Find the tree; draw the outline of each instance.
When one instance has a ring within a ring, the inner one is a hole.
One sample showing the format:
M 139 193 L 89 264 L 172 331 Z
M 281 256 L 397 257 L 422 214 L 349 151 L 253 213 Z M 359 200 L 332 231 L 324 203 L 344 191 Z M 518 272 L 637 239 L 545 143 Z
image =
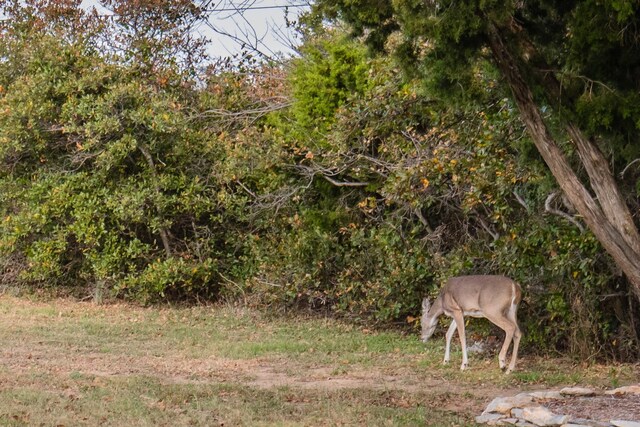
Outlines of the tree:
M 356 36 L 365 34 L 370 45 L 378 49 L 389 47 L 383 43 L 395 32 L 402 40 L 392 48 L 403 61 L 407 70 L 421 75 L 434 92 L 468 102 L 473 96 L 474 75 L 480 71 L 482 62 L 489 61 L 497 68 L 537 149 L 569 201 L 630 282 L 636 297 L 640 300 L 640 236 L 620 186 L 612 174 L 609 161 L 601 150 L 614 151 L 616 142 L 637 143 L 640 113 L 637 107 L 640 60 L 639 24 L 640 10 L 635 2 L 618 0 L 575 2 L 538 1 L 530 2 L 508 1 L 373 1 L 345 2 L 341 0 L 320 0 L 316 6 L 318 13 L 353 24 Z M 571 140 L 571 149 L 562 148 L 558 140 L 566 135 Z M 577 163 L 572 157 L 572 149 L 578 155 Z M 542 111 L 553 112 L 545 117 Z

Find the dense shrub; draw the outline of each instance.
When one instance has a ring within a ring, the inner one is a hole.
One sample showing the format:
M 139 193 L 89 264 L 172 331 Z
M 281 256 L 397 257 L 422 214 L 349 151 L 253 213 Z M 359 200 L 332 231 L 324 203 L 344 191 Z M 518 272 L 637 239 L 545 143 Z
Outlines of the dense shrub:
M 633 320 L 610 307 L 628 302 L 627 288 L 611 268 L 611 262 L 591 233 L 580 229 L 579 221 L 555 194 L 554 183 L 526 137 L 514 108 L 496 88 L 490 73 L 478 74 L 477 88 L 484 88 L 485 105 L 454 109 L 420 91 L 419 85 L 403 80 L 390 60 L 360 58 L 363 63 L 352 69 L 359 74 L 366 64 L 369 80 L 364 90 L 347 90 L 337 79 L 329 85 L 326 70 L 343 68 L 342 57 L 311 55 L 298 62 L 307 79 L 292 79 L 292 93 L 305 93 L 305 81 L 313 80 L 312 69 L 324 73 L 325 90 L 332 94 L 342 89 L 343 100 L 329 119 L 323 109 L 321 122 L 327 124 L 326 137 L 318 143 L 313 108 L 305 109 L 305 120 L 297 120 L 296 98 L 287 125 L 278 129 L 295 135 L 292 151 L 300 190 L 280 211 L 253 246 L 252 256 L 259 264 L 248 288 L 272 305 L 292 304 L 325 309 L 362 321 L 415 322 L 423 295 L 434 295 L 444 279 L 457 274 L 507 274 L 522 283 L 526 294 L 520 316 L 531 348 L 584 354 L 633 354 L 637 337 L 622 325 Z M 310 101 L 325 102 L 322 96 L 300 100 L 306 106 Z M 322 63 L 312 67 L 309 60 Z M 332 43 L 350 43 L 340 39 Z

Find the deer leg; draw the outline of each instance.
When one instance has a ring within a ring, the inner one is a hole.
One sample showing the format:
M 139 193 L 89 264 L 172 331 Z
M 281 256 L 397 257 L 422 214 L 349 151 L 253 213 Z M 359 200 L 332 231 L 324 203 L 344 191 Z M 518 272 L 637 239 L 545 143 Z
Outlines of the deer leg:
M 514 333 L 513 342 L 512 358 L 508 368 L 505 372 L 507 374 L 511 373 L 515 368 L 516 364 L 519 344 L 522 335 L 520 329 L 519 329 L 516 324 L 516 329 Z
M 518 323 L 516 317 L 516 313 L 517 307 L 512 305 L 508 313 L 508 318 L 514 326 L 513 344 L 512 355 L 511 361 L 507 370 L 506 371 L 507 374 L 514 370 L 516 365 L 519 345 L 522 334 L 519 328 Z
M 450 361 L 450 346 L 453 335 L 456 329 L 456 321 L 454 320 L 453 319 L 448 330 L 446 334 L 446 338 L 445 355 L 443 363 L 446 364 Z
M 457 329 L 462 349 L 462 355 L 463 357 L 461 367 L 460 369 L 463 370 L 467 367 L 468 362 L 466 344 L 466 339 L 465 330 L 464 319 L 462 311 L 455 311 L 453 314 L 454 321 L 457 325 Z
M 507 326 L 507 329 L 504 329 L 506 334 L 504 343 L 499 354 L 499 363 L 500 369 L 504 369 L 506 365 L 506 355 L 509 347 L 513 339 L 515 331 L 515 328 Z
M 499 327 L 505 331 L 505 339 L 499 354 L 499 363 L 500 369 L 505 369 L 506 365 L 506 355 L 509 347 L 513 339 L 516 332 L 517 326 L 509 319 L 505 317 L 493 317 L 488 319 Z M 507 371 L 508 373 L 512 369 L 511 365 Z M 514 344 L 514 350 L 517 350 L 515 346 Z M 519 343 L 519 337 L 518 340 Z

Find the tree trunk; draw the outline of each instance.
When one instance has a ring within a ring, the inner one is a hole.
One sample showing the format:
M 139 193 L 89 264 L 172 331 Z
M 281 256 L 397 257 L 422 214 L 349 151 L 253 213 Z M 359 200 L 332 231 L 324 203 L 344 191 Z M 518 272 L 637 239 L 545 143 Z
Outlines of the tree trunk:
M 577 146 L 581 160 L 585 163 L 594 190 L 599 197 L 603 197 L 601 202 L 606 208 L 600 206 L 585 187 L 569 164 L 565 155 L 553 138 L 542 117 L 529 87 L 523 78 L 519 63 L 513 57 L 497 28 L 490 23 L 488 37 L 493 58 L 510 88 L 522 118 L 534 143 L 562 190 L 599 241 L 628 279 L 636 296 L 640 301 L 640 251 L 635 250 L 638 246 L 637 230 L 631 221 L 631 231 L 624 212 L 618 212 L 621 208 L 617 201 L 621 200 L 618 190 L 609 171 L 608 165 L 601 152 L 587 140 L 582 135 L 573 124 L 567 125 L 567 129 Z M 629 211 L 624 204 L 624 210 Z
M 154 190 L 159 197 L 163 194 L 159 184 L 159 180 L 157 172 L 153 158 L 148 148 L 143 144 L 139 142 L 138 148 L 143 155 L 150 169 L 151 174 L 153 179 Z M 165 252 L 167 258 L 172 258 L 172 251 L 169 238 L 169 233 L 166 227 L 161 227 L 159 231 L 160 236 Z M 162 212 L 160 208 L 156 206 L 157 213 L 162 219 Z
M 565 128 L 577 150 L 578 155 L 589 177 L 591 187 L 595 194 L 604 214 L 636 253 L 640 256 L 640 235 L 627 205 L 619 190 L 605 157 L 596 145 L 587 139 L 579 128 L 569 119 L 565 124 Z M 551 70 L 551 68 L 538 53 L 535 47 L 526 36 L 521 26 L 512 18 L 507 27 L 511 35 L 517 40 L 518 46 L 527 55 L 525 61 L 535 58 L 536 68 L 544 70 Z M 553 73 L 545 71 L 537 73 L 537 77 L 542 84 L 552 105 L 562 105 L 562 86 Z

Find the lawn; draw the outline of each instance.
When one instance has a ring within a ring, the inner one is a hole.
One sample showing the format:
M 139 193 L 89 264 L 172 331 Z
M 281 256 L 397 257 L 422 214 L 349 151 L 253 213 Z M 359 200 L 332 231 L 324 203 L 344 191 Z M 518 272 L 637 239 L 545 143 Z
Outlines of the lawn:
M 62 299 L 44 301 L 0 295 L 0 425 L 90 426 L 95 425 L 211 426 L 428 425 L 474 425 L 473 420 L 493 397 L 514 394 L 521 391 L 580 384 L 598 387 L 610 387 L 632 383 L 638 376 L 637 365 L 603 365 L 580 363 L 565 359 L 544 359 L 523 353 L 517 371 L 507 377 L 498 370 L 496 356 L 471 355 L 469 370 L 459 372 L 460 352 L 454 351 L 450 366 L 442 366 L 443 348 L 442 337 L 426 345 L 418 341 L 418 333 L 404 334 L 398 331 L 375 331 L 332 319 L 301 316 L 275 316 L 246 308 L 227 305 L 172 308 L 145 308 L 124 304 L 99 305 Z

